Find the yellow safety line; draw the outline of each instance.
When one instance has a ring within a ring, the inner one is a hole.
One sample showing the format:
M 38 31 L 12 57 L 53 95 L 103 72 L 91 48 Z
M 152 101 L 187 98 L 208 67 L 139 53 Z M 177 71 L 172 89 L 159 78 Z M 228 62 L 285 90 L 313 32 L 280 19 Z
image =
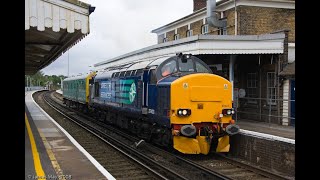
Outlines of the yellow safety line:
M 25 121 L 29 137 L 32 150 L 32 151 L 34 162 L 35 169 L 38 179 L 46 179 L 45 174 L 42 168 L 39 155 L 34 138 L 34 137 L 31 130 L 26 113 L 25 114 Z
M 46 147 L 47 152 L 53 166 L 53 168 L 54 168 L 59 180 L 66 180 L 64 174 L 63 176 L 63 172 L 58 163 L 58 162 L 55 157 L 48 142 L 45 137 L 41 131 L 41 130 L 38 129 L 40 135 L 44 144 Z

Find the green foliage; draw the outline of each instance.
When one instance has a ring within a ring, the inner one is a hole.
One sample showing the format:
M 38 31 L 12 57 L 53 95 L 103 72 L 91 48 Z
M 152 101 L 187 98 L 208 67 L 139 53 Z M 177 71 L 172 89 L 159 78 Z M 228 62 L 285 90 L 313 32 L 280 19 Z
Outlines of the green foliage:
M 43 75 L 45 74 L 41 71 L 38 71 L 37 73 L 31 76 L 27 75 L 25 75 L 25 86 L 45 86 L 49 84 L 55 89 L 60 89 L 61 79 L 63 80 L 64 79 L 68 77 L 61 75 L 54 75 L 48 76 L 50 75 Z

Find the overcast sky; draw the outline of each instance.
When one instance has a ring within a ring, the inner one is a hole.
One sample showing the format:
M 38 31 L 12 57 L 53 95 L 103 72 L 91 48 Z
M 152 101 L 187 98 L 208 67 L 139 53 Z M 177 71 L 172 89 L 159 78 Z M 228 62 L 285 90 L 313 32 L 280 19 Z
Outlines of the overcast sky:
M 155 33 L 151 33 L 152 30 L 167 24 L 192 13 L 193 11 L 193 0 L 79 0 L 88 3 L 97 8 L 95 10 L 90 16 L 90 34 L 84 38 L 77 44 L 70 49 L 52 63 L 42 70 L 46 75 L 63 75 L 67 76 L 68 70 L 68 52 L 69 54 L 69 74 L 70 76 L 88 72 L 94 64 L 152 45 L 157 44 L 157 37 Z

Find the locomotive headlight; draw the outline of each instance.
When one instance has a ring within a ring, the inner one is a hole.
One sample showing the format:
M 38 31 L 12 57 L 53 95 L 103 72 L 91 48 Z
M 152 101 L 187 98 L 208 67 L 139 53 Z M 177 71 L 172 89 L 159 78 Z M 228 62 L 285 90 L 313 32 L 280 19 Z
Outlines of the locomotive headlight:
M 187 110 L 183 110 L 182 113 L 183 115 L 187 115 Z
M 227 114 L 230 115 L 231 115 L 232 111 L 231 110 L 227 110 Z
M 191 109 L 178 109 L 177 111 L 177 115 L 181 117 L 188 116 L 192 115 L 191 114 Z

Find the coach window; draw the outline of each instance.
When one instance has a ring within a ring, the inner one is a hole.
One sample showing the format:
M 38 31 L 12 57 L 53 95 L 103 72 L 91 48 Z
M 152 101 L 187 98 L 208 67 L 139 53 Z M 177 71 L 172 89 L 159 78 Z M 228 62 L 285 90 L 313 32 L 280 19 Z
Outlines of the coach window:
M 132 71 L 127 71 L 125 75 L 127 78 L 127 76 L 131 76 Z
M 117 72 L 115 75 L 115 77 L 119 77 L 120 73 L 121 72 Z
M 119 78 L 120 77 L 124 77 L 125 71 L 124 71 L 120 72 Z

